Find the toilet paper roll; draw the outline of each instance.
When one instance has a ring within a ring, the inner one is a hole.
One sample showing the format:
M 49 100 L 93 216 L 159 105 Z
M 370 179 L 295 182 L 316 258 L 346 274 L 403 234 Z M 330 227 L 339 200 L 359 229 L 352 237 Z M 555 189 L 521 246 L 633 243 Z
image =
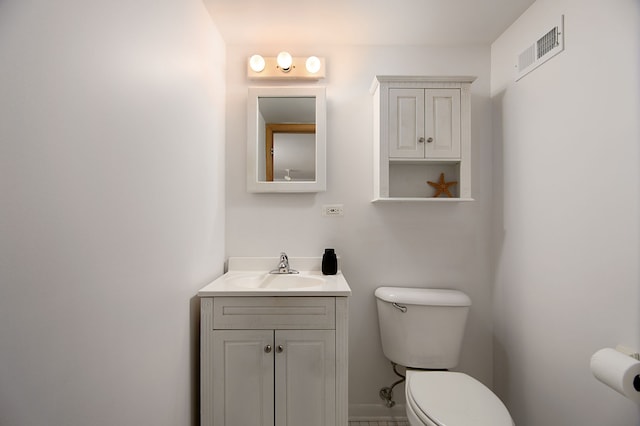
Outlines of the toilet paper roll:
M 598 351 L 591 357 L 591 370 L 594 376 L 600 381 L 634 402 L 640 404 L 640 361 L 609 347 Z

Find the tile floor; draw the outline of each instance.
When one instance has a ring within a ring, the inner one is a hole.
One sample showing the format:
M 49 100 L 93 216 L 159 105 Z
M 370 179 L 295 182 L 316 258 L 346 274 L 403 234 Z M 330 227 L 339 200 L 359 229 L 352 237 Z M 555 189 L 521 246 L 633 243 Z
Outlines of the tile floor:
M 348 424 L 350 426 L 409 426 L 409 423 L 406 421 L 349 421 Z

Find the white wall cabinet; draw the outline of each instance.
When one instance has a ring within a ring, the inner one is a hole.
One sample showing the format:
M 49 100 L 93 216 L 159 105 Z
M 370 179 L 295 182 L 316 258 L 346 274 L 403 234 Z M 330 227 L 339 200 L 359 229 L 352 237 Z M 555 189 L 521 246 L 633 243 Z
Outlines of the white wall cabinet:
M 474 77 L 431 77 L 377 76 L 374 80 L 371 91 L 374 97 L 374 201 L 393 201 L 454 200 L 471 200 L 470 151 L 470 84 L 474 81 Z M 446 181 L 457 181 L 450 188 L 453 198 L 433 198 L 434 189 L 426 181 L 437 182 L 442 172 Z
M 347 426 L 347 305 L 345 297 L 215 297 L 201 299 L 202 328 L 201 333 L 201 425 L 214 426 L 294 426 L 298 425 L 327 426 Z

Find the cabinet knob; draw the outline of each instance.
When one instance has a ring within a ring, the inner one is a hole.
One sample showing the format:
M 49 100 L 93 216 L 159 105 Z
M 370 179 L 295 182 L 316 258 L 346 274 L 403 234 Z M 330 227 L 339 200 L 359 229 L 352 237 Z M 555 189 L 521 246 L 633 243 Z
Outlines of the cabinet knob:
M 419 143 L 423 143 L 425 142 L 425 138 L 424 137 L 420 137 L 418 140 Z
M 272 347 L 271 345 L 267 345 L 264 347 L 264 351 L 267 353 L 270 353 L 272 351 Z
M 276 348 L 276 352 L 278 353 L 282 353 L 284 350 L 284 349 L 282 345 L 278 345 Z
M 431 137 L 430 137 L 426 140 L 428 142 L 426 143 L 430 143 L 433 142 L 433 138 Z

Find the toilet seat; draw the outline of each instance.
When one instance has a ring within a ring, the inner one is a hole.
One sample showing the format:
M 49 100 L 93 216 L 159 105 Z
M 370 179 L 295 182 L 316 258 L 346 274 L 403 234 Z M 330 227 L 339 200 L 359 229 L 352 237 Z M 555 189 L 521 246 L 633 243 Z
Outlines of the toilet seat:
M 406 388 L 407 407 L 424 425 L 435 426 L 513 426 L 513 422 L 506 408 L 497 396 L 481 383 L 472 377 L 462 373 L 443 371 L 421 371 L 408 369 Z

